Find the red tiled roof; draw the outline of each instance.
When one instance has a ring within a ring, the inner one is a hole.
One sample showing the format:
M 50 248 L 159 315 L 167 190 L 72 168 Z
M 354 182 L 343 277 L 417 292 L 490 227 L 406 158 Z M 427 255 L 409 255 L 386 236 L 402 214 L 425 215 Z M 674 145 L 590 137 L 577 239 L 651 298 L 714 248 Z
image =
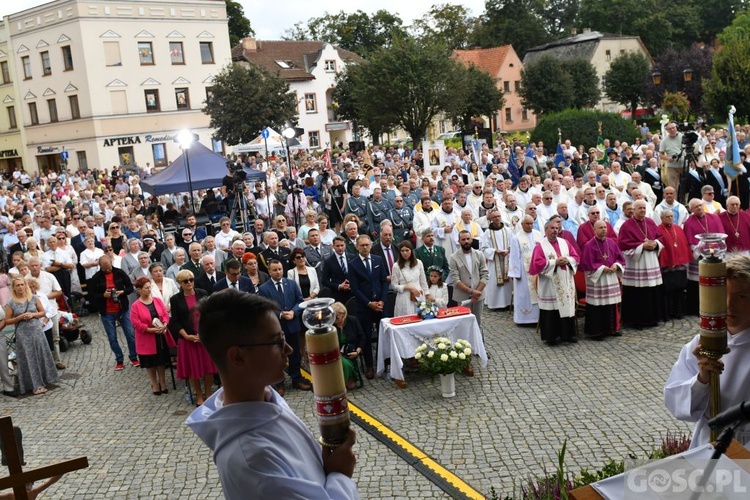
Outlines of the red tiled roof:
M 488 73 L 493 78 L 498 78 L 505 59 L 511 49 L 511 45 L 505 45 L 505 46 L 483 49 L 457 50 L 453 50 L 453 56 L 466 65 L 473 64 L 478 68 Z
M 232 61 L 244 60 L 259 66 L 289 81 L 301 81 L 315 79 L 310 72 L 317 64 L 322 50 L 327 43 L 318 41 L 268 41 L 256 40 L 257 50 L 253 51 L 244 50 L 244 45 L 240 43 L 232 48 Z M 333 46 L 343 61 L 351 60 L 357 62 L 361 62 L 362 58 L 353 52 Z M 292 62 L 289 69 L 283 68 L 276 61 Z

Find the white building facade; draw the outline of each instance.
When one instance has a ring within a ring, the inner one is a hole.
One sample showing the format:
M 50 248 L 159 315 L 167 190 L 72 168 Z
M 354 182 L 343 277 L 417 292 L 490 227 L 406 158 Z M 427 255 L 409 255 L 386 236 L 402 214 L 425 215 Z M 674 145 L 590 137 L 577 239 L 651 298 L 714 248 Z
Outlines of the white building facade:
M 255 64 L 284 79 L 297 96 L 298 114 L 298 126 L 305 130 L 305 135 L 299 139 L 311 150 L 321 150 L 343 144 L 346 148 L 353 137 L 352 122 L 340 119 L 336 113 L 336 106 L 333 95 L 337 73 L 345 70 L 347 64 L 360 62 L 362 58 L 351 52 L 337 47 L 328 43 L 315 41 L 264 41 L 246 38 L 232 49 L 233 60 L 242 64 Z
M 24 166 L 27 171 L 58 169 L 66 160 L 71 170 L 152 165 L 162 168 L 182 153 L 172 139 L 177 130 L 187 128 L 198 134 L 200 142 L 220 153 L 224 145 L 212 142 L 208 116 L 201 112 L 213 78 L 231 60 L 225 3 L 209 0 L 163 1 L 159 0 L 93 0 L 59 0 L 6 17 L 10 61 L 16 76 L 16 117 L 23 132 Z

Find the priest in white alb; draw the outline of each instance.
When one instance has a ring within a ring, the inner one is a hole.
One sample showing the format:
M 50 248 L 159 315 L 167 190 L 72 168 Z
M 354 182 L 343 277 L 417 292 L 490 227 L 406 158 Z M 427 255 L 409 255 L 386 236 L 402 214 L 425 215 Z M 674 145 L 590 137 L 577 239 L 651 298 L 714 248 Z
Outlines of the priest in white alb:
M 489 275 L 488 285 L 485 290 L 485 305 L 490 309 L 504 309 L 510 306 L 512 298 L 512 286 L 509 276 L 509 263 L 510 245 L 513 234 L 504 224 L 499 211 L 495 209 L 486 214 L 489 220 L 489 228 L 485 230 L 480 239 L 480 249 L 486 258 Z
M 525 215 L 521 222 L 522 230 L 514 234 L 511 240 L 509 263 L 509 275 L 513 280 L 513 290 L 514 323 L 521 325 L 528 324 L 536 324 L 539 319 L 539 313 L 538 298 L 536 290 L 536 278 L 530 275 L 529 271 L 532 253 L 535 247 L 542 239 L 542 234 L 533 229 L 533 218 Z

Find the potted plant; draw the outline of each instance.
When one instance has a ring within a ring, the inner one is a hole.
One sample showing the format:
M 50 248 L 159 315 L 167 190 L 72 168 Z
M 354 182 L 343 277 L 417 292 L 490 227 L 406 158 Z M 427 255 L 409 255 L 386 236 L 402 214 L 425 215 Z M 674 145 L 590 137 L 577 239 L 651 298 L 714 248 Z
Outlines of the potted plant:
M 447 398 L 455 396 L 455 372 L 464 370 L 470 364 L 472 351 L 470 342 L 460 339 L 454 343 L 445 337 L 438 337 L 430 342 L 421 344 L 415 351 L 415 358 L 419 364 L 420 371 L 433 375 L 440 375 L 442 395 Z

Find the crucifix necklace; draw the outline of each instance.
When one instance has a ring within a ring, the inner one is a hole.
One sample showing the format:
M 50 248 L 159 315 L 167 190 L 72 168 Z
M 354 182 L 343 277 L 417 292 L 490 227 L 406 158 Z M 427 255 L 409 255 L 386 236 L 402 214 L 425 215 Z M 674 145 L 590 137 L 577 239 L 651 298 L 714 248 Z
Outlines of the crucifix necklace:
M 648 227 L 645 228 L 645 231 L 641 226 L 641 221 L 637 219 L 634 219 L 639 230 L 644 236 L 644 242 L 648 242 L 648 237 L 647 235 L 648 231 Z M 645 222 L 643 222 L 644 224 L 645 226 Z
M 737 239 L 739 236 L 739 219 L 736 227 L 735 225 L 732 221 L 732 214 L 728 213 L 727 213 L 729 221 L 734 230 L 735 230 L 734 235 Z
M 604 262 L 608 258 L 608 254 L 605 251 L 600 245 L 599 239 L 595 237 L 595 239 L 597 243 L 597 247 L 601 256 Z M 605 246 L 606 244 L 606 240 L 604 240 Z
M 671 235 L 673 239 L 673 245 L 675 248 L 679 246 L 678 245 L 676 237 L 676 231 L 672 226 L 671 230 L 672 229 Z M 666 229 L 666 226 L 665 227 Z

